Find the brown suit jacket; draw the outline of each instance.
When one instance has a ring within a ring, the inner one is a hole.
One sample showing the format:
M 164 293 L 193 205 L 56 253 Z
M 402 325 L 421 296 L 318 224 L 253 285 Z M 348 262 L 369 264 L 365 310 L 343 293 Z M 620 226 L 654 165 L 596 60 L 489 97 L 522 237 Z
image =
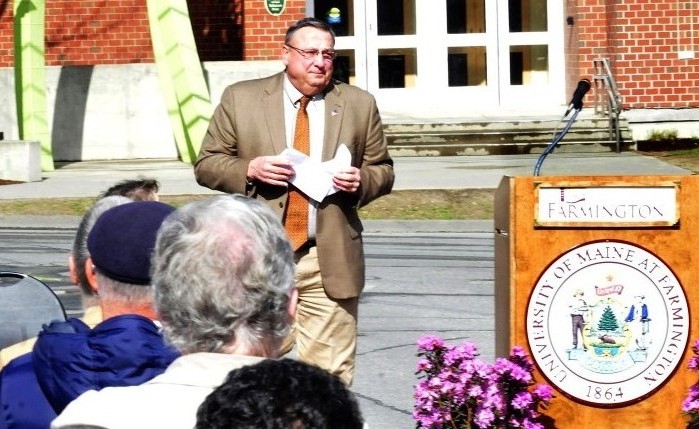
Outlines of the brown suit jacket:
M 365 276 L 364 254 L 361 233 L 363 228 L 357 212 L 358 208 L 391 191 L 394 180 L 393 163 L 388 153 L 381 120 L 374 97 L 364 90 L 339 82 L 333 82 L 325 93 L 325 131 L 322 161 L 333 159 L 339 144 L 346 144 L 352 155 L 352 165 L 360 169 L 361 187 L 355 196 L 342 191 L 325 198 L 317 209 L 316 240 L 321 274 L 327 295 L 339 299 L 357 297 L 364 286 Z M 236 83 L 226 88 L 212 118 L 194 169 L 197 182 L 206 187 L 224 192 L 245 194 L 265 203 L 282 219 L 288 199 L 287 188 L 271 186 L 263 183 L 247 183 L 246 178 L 249 161 L 258 156 L 279 154 L 287 147 L 284 119 L 283 72 L 269 77 Z

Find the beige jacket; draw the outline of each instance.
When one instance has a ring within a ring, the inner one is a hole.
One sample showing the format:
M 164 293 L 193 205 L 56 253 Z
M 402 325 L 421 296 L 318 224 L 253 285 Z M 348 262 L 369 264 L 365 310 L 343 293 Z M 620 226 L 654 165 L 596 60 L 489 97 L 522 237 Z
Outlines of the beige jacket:
M 160 375 L 140 385 L 116 387 L 107 387 L 99 391 L 90 390 L 81 395 L 67 406 L 63 411 L 51 424 L 52 429 L 83 427 L 84 425 L 110 429 L 156 429 L 160 428 L 175 429 L 190 429 L 195 427 L 197 408 L 213 390 L 224 382 L 230 371 L 243 366 L 256 364 L 265 358 L 258 357 L 212 353 L 194 353 L 179 357 Z
M 391 191 L 394 180 L 393 163 L 388 153 L 382 124 L 374 97 L 366 91 L 344 83 L 334 82 L 325 92 L 325 135 L 322 156 L 323 161 L 332 160 L 339 145 L 346 144 L 352 156 L 352 165 L 360 169 L 361 187 L 356 195 L 340 192 L 325 198 L 318 207 L 316 230 L 316 240 L 322 279 L 327 295 L 339 299 L 357 297 L 364 286 L 365 274 L 364 255 L 361 234 L 363 228 L 357 212 L 358 208 Z M 287 146 L 284 119 L 283 96 L 283 72 L 269 77 L 236 83 L 226 88 L 212 118 L 194 169 L 198 183 L 211 189 L 250 196 L 267 204 L 282 219 L 288 198 L 287 188 L 271 186 L 261 183 L 247 183 L 246 178 L 249 161 L 259 156 L 280 154 Z

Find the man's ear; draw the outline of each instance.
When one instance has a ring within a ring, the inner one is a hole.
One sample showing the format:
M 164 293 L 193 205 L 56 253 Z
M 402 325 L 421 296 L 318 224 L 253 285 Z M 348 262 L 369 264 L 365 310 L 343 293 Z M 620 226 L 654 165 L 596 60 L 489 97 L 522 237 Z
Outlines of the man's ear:
M 296 316 L 297 311 L 298 297 L 298 290 L 295 286 L 291 292 L 289 297 L 289 301 L 287 310 L 288 314 L 289 315 L 291 320 L 294 320 Z
M 72 284 L 76 285 L 78 284 L 78 280 L 77 271 L 74 258 L 72 254 L 71 253 L 68 257 L 68 263 L 70 280 Z
M 281 50 L 281 60 L 285 67 L 288 65 L 288 58 L 290 54 L 290 49 L 286 45 L 282 45 Z
M 92 290 L 97 294 L 99 289 L 98 282 L 97 284 L 95 270 L 91 257 L 88 257 L 85 262 L 85 275 Z

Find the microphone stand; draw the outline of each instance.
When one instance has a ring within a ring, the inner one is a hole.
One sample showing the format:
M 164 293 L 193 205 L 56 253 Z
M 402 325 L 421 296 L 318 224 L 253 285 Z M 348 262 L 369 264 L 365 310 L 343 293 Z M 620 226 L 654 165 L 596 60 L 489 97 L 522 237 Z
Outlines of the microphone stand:
M 533 174 L 534 176 L 538 176 L 542 164 L 545 158 L 554 150 L 557 145 L 561 140 L 568 132 L 576 119 L 581 109 L 582 108 L 575 108 L 573 111 L 573 115 L 569 118 L 568 122 L 564 128 L 559 133 L 555 135 L 551 143 L 546 147 L 544 151 L 539 157 L 536 163 Z

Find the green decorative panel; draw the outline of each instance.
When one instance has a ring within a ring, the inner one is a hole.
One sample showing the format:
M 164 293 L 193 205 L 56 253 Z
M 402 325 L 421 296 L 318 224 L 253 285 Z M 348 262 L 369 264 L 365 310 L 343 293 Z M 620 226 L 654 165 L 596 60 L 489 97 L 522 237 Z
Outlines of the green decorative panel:
M 212 113 L 210 98 L 194 39 L 186 1 L 182 0 L 147 0 L 148 10 L 153 49 L 160 81 L 181 161 L 193 163 L 198 153 Z
M 15 90 L 19 135 L 20 139 L 40 141 L 41 150 L 41 167 L 43 171 L 53 171 L 54 167 L 51 142 L 47 117 L 47 103 L 46 92 L 44 34 L 45 6 L 45 0 L 19 0 L 14 2 L 14 49 Z

